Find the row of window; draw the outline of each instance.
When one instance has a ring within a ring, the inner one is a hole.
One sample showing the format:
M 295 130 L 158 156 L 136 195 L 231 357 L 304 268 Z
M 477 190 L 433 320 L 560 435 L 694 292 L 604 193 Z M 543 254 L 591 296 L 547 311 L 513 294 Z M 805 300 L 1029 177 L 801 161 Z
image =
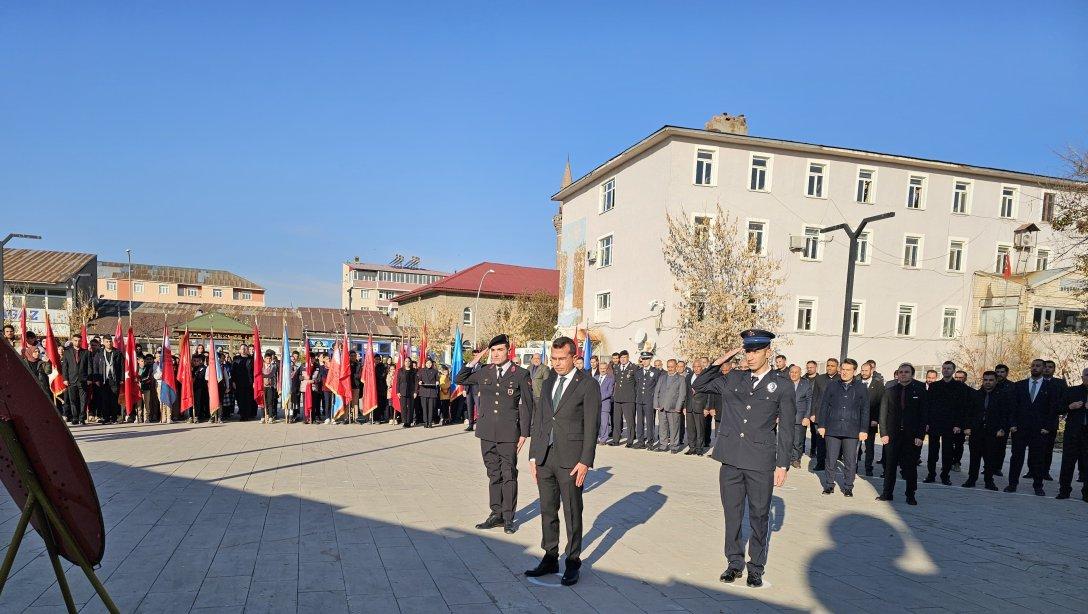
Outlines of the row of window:
M 917 335 L 917 304 L 909 303 L 897 303 L 895 315 L 896 319 L 895 335 L 903 337 L 912 337 Z M 797 302 L 795 331 L 815 331 L 817 312 L 817 298 L 798 297 Z M 957 306 L 944 306 L 939 333 L 940 338 L 955 338 L 960 334 L 961 308 Z M 850 325 L 852 334 L 864 334 L 865 326 L 865 301 L 854 301 L 851 306 Z
M 771 189 L 771 173 L 773 165 L 773 155 L 752 153 L 749 158 L 748 190 L 768 193 Z M 808 160 L 804 196 L 814 198 L 827 198 L 830 162 L 821 160 Z M 717 149 L 698 148 L 695 153 L 694 184 L 704 186 L 716 186 Z M 921 210 L 926 209 L 928 196 L 928 174 L 914 173 L 908 176 L 905 204 L 906 209 Z M 875 191 L 878 174 L 878 168 L 858 166 L 856 176 L 855 201 L 862 204 L 875 204 Z M 969 214 L 972 208 L 973 180 L 955 178 L 949 211 L 956 214 Z M 1004 185 L 997 207 L 999 217 L 1009 219 L 1016 218 L 1019 198 L 1019 187 L 1014 185 Z M 610 178 L 601 184 L 599 212 L 604 213 L 613 209 L 616 204 L 616 178 Z M 1041 221 L 1051 222 L 1054 214 L 1055 194 L 1051 192 L 1044 192 L 1043 197 Z
M 177 295 L 181 297 L 200 297 L 199 288 L 188 286 L 178 286 Z M 249 291 L 234 291 L 234 300 L 252 300 L 252 293 Z M 145 285 L 141 282 L 133 282 L 133 294 L 143 294 Z M 117 292 L 117 281 L 108 280 L 106 283 L 106 290 L 110 292 Z M 165 284 L 159 284 L 158 289 L 158 295 L 169 295 L 169 285 Z M 222 288 L 212 288 L 212 298 L 222 298 L 224 293 Z
M 384 281 L 398 283 L 402 283 L 424 285 L 435 282 L 443 277 L 439 275 L 401 271 L 382 271 L 352 270 L 352 276 L 354 280 L 367 281 Z

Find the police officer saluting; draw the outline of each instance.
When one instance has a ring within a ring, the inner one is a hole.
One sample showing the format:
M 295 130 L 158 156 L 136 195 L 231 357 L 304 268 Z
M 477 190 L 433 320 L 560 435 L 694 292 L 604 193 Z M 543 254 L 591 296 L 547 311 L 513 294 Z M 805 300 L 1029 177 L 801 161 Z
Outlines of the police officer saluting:
M 502 526 L 507 534 L 515 533 L 514 516 L 517 503 L 517 456 L 529 436 L 533 409 L 533 396 L 529 372 L 508 361 L 509 341 L 505 333 L 492 338 L 488 346 L 489 365 L 475 369 L 485 351 L 479 352 L 457 375 L 457 385 L 477 387 L 479 398 L 478 415 L 475 427 L 476 436 L 481 440 L 482 457 L 489 479 L 490 516 L 475 527 L 479 529 L 489 529 Z
M 760 587 L 766 562 L 769 525 L 769 511 L 773 486 L 782 486 L 786 478 L 793 440 L 793 422 L 795 418 L 794 388 L 787 378 L 780 377 L 769 365 L 771 340 L 776 336 L 764 330 L 750 329 L 742 332 L 743 347 L 735 349 L 719 358 L 695 380 L 692 386 L 696 393 L 720 394 L 722 415 L 716 442 L 710 456 L 722 464 L 719 474 L 720 493 L 725 515 L 725 553 L 728 565 L 720 577 L 721 582 L 732 583 L 744 574 L 744 549 L 741 540 L 741 524 L 747 499 L 751 532 L 749 540 L 748 586 Z M 749 371 L 734 370 L 723 376 L 719 367 L 742 351 L 745 351 Z

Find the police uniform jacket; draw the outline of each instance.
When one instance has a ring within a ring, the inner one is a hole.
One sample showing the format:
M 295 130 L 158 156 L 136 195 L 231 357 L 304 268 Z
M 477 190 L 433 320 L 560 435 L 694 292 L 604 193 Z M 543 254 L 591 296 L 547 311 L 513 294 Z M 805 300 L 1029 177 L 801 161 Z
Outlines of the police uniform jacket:
M 498 377 L 498 366 L 488 365 L 477 370 L 462 369 L 456 378 L 459 385 L 473 385 L 477 387 L 479 397 L 478 414 L 475 430 L 476 437 L 491 442 L 515 442 L 521 437 L 529 437 L 534 403 L 530 378 L 527 370 L 508 361 L 505 373 Z M 594 411 L 599 411 L 599 397 Z
M 653 367 L 646 368 L 638 367 L 634 375 L 635 381 L 635 402 L 641 404 L 652 405 L 657 382 L 663 372 Z
M 622 365 L 613 365 L 613 376 L 615 380 L 614 401 L 617 403 L 634 403 L 636 399 L 635 374 L 639 367 L 629 362 L 625 367 Z
M 418 396 L 421 398 L 438 398 L 438 391 L 439 375 L 437 370 L 433 368 L 426 368 L 418 369 L 416 379 Z
M 716 441 L 710 457 L 720 462 L 743 469 L 768 471 L 776 468 L 786 468 L 790 464 L 794 429 L 788 427 L 794 419 L 796 412 L 792 382 L 772 372 L 766 373 L 755 387 L 751 386 L 751 372 L 734 370 L 725 375 L 713 364 L 697 378 L 693 386 L 696 392 L 710 392 L 720 395 L 723 407 L 718 410 L 721 420 Z
M 867 387 L 852 380 L 845 384 L 840 378 L 827 384 L 817 414 L 817 426 L 826 429 L 826 436 L 838 437 L 857 438 L 860 433 L 867 432 L 869 427 L 869 400 Z

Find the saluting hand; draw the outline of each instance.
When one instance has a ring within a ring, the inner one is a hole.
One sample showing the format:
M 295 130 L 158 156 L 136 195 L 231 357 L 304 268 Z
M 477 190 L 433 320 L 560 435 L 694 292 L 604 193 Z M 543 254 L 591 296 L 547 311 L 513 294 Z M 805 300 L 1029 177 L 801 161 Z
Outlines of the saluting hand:
M 472 360 L 467 364 L 472 365 L 477 364 L 484 355 L 490 350 L 484 349 L 475 354 Z
M 914 441 L 914 445 L 917 447 L 921 447 L 924 441 L 920 438 L 915 438 Z

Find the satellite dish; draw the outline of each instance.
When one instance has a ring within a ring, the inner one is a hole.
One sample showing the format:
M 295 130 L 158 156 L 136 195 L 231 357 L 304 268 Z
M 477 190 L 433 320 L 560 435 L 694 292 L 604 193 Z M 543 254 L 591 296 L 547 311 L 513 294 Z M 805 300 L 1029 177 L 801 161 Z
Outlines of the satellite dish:
M 647 337 L 647 333 L 641 329 L 637 329 L 633 335 L 633 339 L 636 344 L 640 344 L 644 342 Z

